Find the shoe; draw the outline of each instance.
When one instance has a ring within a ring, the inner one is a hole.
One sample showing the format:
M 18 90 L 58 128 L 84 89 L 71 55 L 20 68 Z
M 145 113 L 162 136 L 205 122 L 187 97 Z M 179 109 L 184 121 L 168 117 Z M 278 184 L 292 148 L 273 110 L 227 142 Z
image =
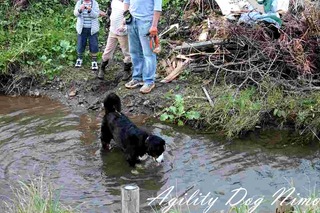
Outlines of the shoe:
M 76 61 L 75 66 L 76 68 L 80 68 L 82 65 L 82 59 L 79 59 L 79 57 Z
M 131 78 L 132 74 L 131 70 L 132 64 L 133 63 L 124 63 L 123 73 L 122 80 L 123 81 L 127 81 Z
M 107 61 L 103 61 L 100 68 L 98 75 L 98 78 L 103 80 L 104 79 L 105 69 L 108 64 L 108 59 Z
M 142 86 L 143 84 L 143 82 L 138 80 L 132 79 L 131 81 L 125 84 L 125 87 L 129 89 L 133 89 L 139 86 Z
M 98 69 L 98 65 L 96 61 L 93 61 L 92 63 L 92 67 L 90 68 L 94 71 L 97 71 Z
M 153 88 L 155 87 L 155 83 L 147 84 L 146 83 L 141 87 L 140 92 L 144 94 L 150 93 Z

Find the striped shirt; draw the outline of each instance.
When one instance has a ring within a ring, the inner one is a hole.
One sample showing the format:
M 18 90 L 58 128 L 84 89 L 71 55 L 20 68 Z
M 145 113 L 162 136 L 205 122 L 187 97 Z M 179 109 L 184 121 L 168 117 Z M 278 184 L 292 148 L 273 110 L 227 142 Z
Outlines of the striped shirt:
M 83 28 L 91 28 L 92 23 L 92 19 L 89 14 L 87 9 L 84 9 L 83 12 L 83 18 L 84 20 L 83 24 Z M 89 7 L 92 8 L 91 1 L 89 3 L 85 2 L 82 3 L 85 5 L 85 7 Z
M 91 31 L 91 36 L 99 31 L 99 21 L 98 19 L 100 10 L 99 8 L 99 4 L 95 1 L 97 0 L 91 0 L 92 4 L 92 8 L 90 13 L 86 13 L 88 11 L 85 10 L 81 13 L 79 13 L 80 6 L 83 2 L 83 0 L 78 0 L 75 6 L 74 10 L 74 14 L 77 18 L 76 26 L 76 30 L 78 34 L 81 34 L 83 28 L 84 22 L 84 13 L 85 13 L 91 18 L 91 27 L 90 25 Z

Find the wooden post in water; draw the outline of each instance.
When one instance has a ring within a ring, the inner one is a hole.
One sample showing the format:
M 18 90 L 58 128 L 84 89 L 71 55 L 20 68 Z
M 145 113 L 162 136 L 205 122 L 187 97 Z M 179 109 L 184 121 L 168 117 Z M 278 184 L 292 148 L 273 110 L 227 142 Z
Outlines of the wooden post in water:
M 294 212 L 294 208 L 290 203 L 292 200 L 291 196 L 286 199 L 286 197 L 282 197 L 277 201 L 276 206 L 276 213 L 292 213 Z M 285 198 L 286 200 L 284 200 Z
M 140 202 L 139 191 L 139 187 L 136 185 L 125 185 L 121 186 L 121 197 L 122 213 L 139 213 L 139 206 Z

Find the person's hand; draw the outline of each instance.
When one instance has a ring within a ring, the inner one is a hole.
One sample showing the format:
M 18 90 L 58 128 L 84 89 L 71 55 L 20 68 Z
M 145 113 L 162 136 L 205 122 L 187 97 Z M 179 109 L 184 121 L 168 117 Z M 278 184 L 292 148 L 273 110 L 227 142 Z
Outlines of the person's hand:
M 102 17 L 106 17 L 107 16 L 105 12 L 101 11 L 100 10 L 99 15 Z
M 81 4 L 79 8 L 79 10 L 83 11 L 85 9 L 85 5 L 83 4 Z
M 149 30 L 150 36 L 154 36 L 158 34 L 158 30 L 157 27 L 152 26 Z
M 122 33 L 126 31 L 127 29 L 125 19 L 124 19 L 120 27 L 116 30 L 118 33 Z
M 117 33 L 124 33 L 127 29 L 126 25 L 123 25 L 123 24 L 117 29 Z
M 91 7 L 89 6 L 86 8 L 88 11 L 89 13 L 91 11 Z

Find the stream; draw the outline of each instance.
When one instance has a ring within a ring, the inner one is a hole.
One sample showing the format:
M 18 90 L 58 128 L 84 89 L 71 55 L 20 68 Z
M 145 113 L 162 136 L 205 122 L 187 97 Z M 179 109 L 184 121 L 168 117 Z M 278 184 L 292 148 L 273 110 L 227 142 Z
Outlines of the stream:
M 134 175 L 124 158 L 122 152 L 115 148 L 111 152 L 101 154 L 100 149 L 100 125 L 103 114 L 97 112 L 85 114 L 71 111 L 60 103 L 46 98 L 16 97 L 0 96 L 0 207 L 13 196 L 11 187 L 17 186 L 17 181 L 28 181 L 42 176 L 46 182 L 51 184 L 59 191 L 61 203 L 84 212 L 120 212 L 121 206 L 120 185 L 134 183 L 140 187 L 140 198 L 141 212 L 157 212 L 155 204 L 161 202 L 161 198 L 153 199 L 162 193 L 162 197 L 167 196 L 167 201 L 174 198 L 189 200 L 188 205 L 176 205 L 170 209 L 194 213 L 207 212 L 227 212 L 231 204 L 241 203 L 246 200 L 253 208 L 256 203 L 257 207 L 253 212 L 275 212 L 275 208 L 273 195 L 280 189 L 284 187 L 288 189 L 293 186 L 300 197 L 309 197 L 313 194 L 319 197 L 320 171 L 319 145 L 308 146 L 278 147 L 273 145 L 291 136 L 290 132 L 282 131 L 267 131 L 260 135 L 230 142 L 213 135 L 198 133 L 185 127 L 175 127 L 158 122 L 145 122 L 146 116 L 130 117 L 138 126 L 142 126 L 151 132 L 164 138 L 167 144 L 164 163 L 158 167 L 151 159 L 147 159 L 138 170 L 140 174 Z M 239 193 L 235 194 L 237 189 Z

